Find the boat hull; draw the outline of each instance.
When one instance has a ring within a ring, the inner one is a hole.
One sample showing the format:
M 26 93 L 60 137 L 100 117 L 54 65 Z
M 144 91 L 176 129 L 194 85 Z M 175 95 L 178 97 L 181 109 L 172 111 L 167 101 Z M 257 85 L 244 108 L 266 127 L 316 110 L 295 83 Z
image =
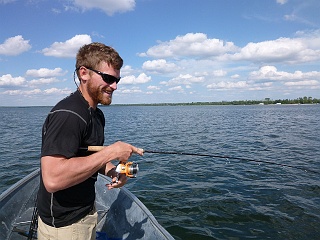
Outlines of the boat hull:
M 152 214 L 140 200 L 125 187 L 118 189 L 107 190 L 105 185 L 110 182 L 109 178 L 99 175 L 96 184 L 96 207 L 98 214 L 97 235 L 97 239 L 119 240 L 120 239 L 174 239 L 157 221 Z M 34 209 L 36 196 L 39 185 L 39 170 L 36 170 L 15 184 L 0 195 L 0 239 L 6 240 L 17 239 L 25 239 L 28 234 Z

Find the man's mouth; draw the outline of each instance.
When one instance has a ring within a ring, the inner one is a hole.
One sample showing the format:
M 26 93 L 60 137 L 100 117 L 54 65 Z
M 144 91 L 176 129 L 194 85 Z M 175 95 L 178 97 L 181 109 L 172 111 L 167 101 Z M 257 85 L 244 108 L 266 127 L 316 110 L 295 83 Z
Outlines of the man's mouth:
M 102 91 L 104 92 L 104 93 L 109 95 L 111 98 L 113 91 L 106 89 Z

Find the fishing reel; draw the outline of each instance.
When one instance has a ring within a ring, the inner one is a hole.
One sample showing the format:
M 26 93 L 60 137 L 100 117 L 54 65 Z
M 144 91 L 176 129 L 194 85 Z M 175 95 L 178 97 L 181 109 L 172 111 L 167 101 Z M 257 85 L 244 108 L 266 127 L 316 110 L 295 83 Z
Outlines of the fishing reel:
M 128 162 L 124 163 L 120 162 L 117 166 L 116 168 L 116 172 L 118 173 L 122 173 L 126 174 L 126 176 L 130 178 L 134 178 L 136 177 L 139 170 L 138 164 L 133 162 Z

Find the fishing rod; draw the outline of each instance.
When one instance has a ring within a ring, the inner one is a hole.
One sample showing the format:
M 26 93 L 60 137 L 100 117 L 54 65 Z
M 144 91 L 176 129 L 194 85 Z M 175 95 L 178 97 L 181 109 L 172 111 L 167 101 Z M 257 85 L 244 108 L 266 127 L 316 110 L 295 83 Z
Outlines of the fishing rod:
M 320 172 L 310 169 L 298 166 L 291 165 L 287 164 L 274 162 L 265 160 L 249 159 L 250 158 L 235 157 L 223 155 L 204 154 L 198 153 L 175 152 L 161 151 L 147 150 L 144 150 L 144 153 L 162 154 L 175 155 L 179 155 L 198 156 L 214 158 L 232 159 L 236 160 L 253 162 L 260 163 L 271 164 L 280 166 L 284 167 L 288 167 L 311 172 L 316 174 L 320 174 Z
M 225 155 L 217 155 L 211 154 L 193 153 L 182 152 L 170 151 L 162 151 L 152 150 L 140 149 L 145 153 L 157 154 L 172 155 L 177 155 L 196 156 L 214 158 L 231 159 L 250 162 L 262 163 L 280 166 L 282 167 L 286 167 L 293 168 L 317 174 L 320 174 L 320 172 L 310 169 L 304 167 L 298 166 L 282 163 L 275 162 L 264 160 L 251 159 L 247 158 L 229 156 Z M 89 146 L 85 148 L 81 148 L 81 150 L 85 150 L 90 152 L 94 152 L 102 150 L 106 146 Z

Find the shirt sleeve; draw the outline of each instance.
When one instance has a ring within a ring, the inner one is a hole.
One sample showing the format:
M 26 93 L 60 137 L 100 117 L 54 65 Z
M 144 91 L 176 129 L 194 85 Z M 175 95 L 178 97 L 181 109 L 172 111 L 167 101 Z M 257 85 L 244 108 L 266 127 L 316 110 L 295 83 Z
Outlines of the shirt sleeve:
M 85 134 L 87 124 L 84 119 L 74 112 L 65 110 L 66 111 L 59 111 L 50 113 L 47 118 L 44 124 L 43 128 L 42 145 L 41 156 L 61 155 L 67 158 L 75 157 L 82 143 L 82 139 Z

